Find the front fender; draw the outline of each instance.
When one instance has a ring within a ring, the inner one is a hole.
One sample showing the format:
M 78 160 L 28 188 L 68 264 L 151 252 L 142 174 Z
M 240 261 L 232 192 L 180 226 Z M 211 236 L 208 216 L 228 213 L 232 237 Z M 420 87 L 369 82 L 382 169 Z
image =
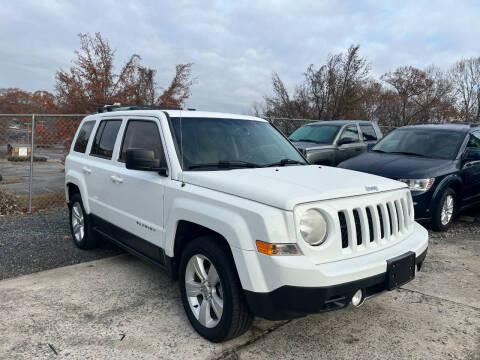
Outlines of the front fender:
M 68 186 L 66 186 L 70 183 L 75 185 L 79 188 L 82 199 L 83 205 L 86 212 L 88 214 L 90 213 L 90 209 L 89 205 L 87 187 L 82 175 L 78 172 L 74 170 L 68 170 L 65 176 L 65 186 L 66 198 L 69 202 Z
M 174 201 L 167 225 L 166 232 L 166 240 L 165 249 L 166 255 L 173 257 L 174 253 L 175 237 L 176 231 L 179 221 L 184 220 L 206 227 L 222 235 L 227 241 L 231 247 L 241 248 L 252 251 L 254 242 L 248 226 L 244 218 L 243 218 L 236 213 L 228 209 L 212 204 L 207 204 L 193 199 L 181 198 Z
M 463 188 L 463 181 L 461 177 L 456 174 L 452 174 L 445 177 L 444 177 L 436 187 L 430 203 L 430 208 L 434 208 L 432 207 L 439 201 L 445 190 L 447 188 L 454 184 L 459 185 L 462 190 Z

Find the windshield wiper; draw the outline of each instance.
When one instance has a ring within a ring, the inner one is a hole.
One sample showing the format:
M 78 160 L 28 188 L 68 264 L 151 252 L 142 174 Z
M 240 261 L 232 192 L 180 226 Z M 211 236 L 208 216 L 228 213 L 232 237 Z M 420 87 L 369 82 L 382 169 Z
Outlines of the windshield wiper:
M 292 140 L 290 141 L 303 142 L 309 142 L 314 143 L 318 143 L 320 142 L 309 139 L 300 139 L 296 140 Z
M 372 149 L 371 152 L 386 153 L 385 151 L 381 150 Z
M 425 157 L 427 156 L 422 154 L 411 152 L 405 152 L 395 151 L 393 152 L 388 152 L 391 154 L 396 154 L 407 155 L 414 156 Z
M 307 165 L 303 162 L 291 159 L 283 159 L 278 162 L 267 164 L 262 166 L 265 167 L 284 166 L 288 164 L 298 164 Z
M 210 167 L 215 167 L 221 169 L 243 168 L 255 168 L 262 167 L 261 165 L 253 163 L 241 161 L 235 161 L 237 160 L 233 161 L 220 161 L 216 163 L 215 163 L 193 164 L 188 167 L 188 169 L 194 169 Z

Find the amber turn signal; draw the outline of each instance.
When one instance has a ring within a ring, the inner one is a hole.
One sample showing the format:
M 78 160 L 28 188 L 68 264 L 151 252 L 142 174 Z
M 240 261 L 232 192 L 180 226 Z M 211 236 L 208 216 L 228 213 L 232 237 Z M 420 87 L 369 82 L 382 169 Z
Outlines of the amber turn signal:
M 271 256 L 276 255 L 302 255 L 300 249 L 294 244 L 274 244 L 261 241 L 257 239 L 256 243 L 257 249 L 260 253 Z

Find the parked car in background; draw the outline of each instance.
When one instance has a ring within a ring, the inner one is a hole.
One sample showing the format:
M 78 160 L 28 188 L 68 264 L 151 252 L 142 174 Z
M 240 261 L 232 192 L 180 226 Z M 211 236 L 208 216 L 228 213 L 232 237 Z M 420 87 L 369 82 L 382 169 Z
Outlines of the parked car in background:
M 370 149 L 376 142 L 382 138 L 382 133 L 377 124 L 369 121 L 349 120 L 333 120 L 331 121 L 322 121 L 316 122 L 302 126 L 291 134 L 289 138 L 294 144 L 304 155 L 311 164 L 319 164 L 323 165 L 334 166 L 343 161 L 358 155 Z
M 408 126 L 397 129 L 390 133 L 369 152 L 341 163 L 339 167 L 383 176 L 405 182 L 411 189 L 415 210 L 415 216 L 417 220 L 429 221 L 433 229 L 442 231 L 447 229 L 451 224 L 455 214 L 468 207 L 480 202 L 480 127 L 457 124 L 448 124 L 444 125 L 422 125 Z

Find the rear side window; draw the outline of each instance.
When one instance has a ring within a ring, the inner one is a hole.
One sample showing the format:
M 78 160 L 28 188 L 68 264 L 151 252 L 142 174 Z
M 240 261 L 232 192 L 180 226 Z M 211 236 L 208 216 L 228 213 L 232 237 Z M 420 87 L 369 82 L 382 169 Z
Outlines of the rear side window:
M 79 131 L 73 150 L 80 153 L 85 153 L 89 138 L 95 124 L 95 121 L 88 121 L 83 124 Z
M 111 159 L 117 135 L 121 124 L 121 120 L 102 120 L 98 128 L 90 154 L 96 156 L 102 157 L 107 159 Z
M 361 130 L 363 135 L 363 140 L 366 141 L 370 141 L 374 140 L 375 141 L 377 140 L 377 136 L 375 131 L 372 125 L 366 124 L 362 124 L 364 125 L 360 125 Z
M 119 161 L 125 162 L 126 156 L 126 151 L 129 149 L 144 149 L 153 150 L 154 152 L 155 159 L 164 159 L 164 154 L 160 135 L 157 124 L 155 122 L 143 120 L 129 120 L 126 128 Z

